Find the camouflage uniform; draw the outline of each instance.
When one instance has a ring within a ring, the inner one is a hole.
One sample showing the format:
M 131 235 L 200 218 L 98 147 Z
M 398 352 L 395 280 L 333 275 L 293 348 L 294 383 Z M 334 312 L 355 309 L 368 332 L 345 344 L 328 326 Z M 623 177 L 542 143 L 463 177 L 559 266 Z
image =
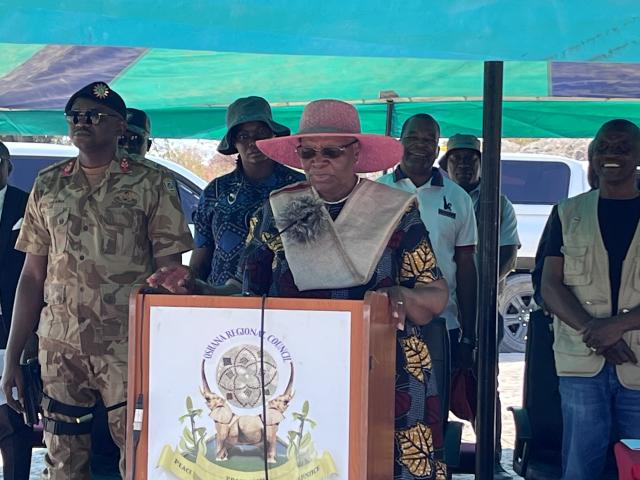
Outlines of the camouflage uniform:
M 39 175 L 30 196 L 16 248 L 30 254 L 48 256 L 47 274 L 44 286 L 44 305 L 39 323 L 40 359 L 45 394 L 68 405 L 93 406 L 99 394 L 107 407 L 126 400 L 127 371 L 128 297 L 133 286 L 144 282 L 154 269 L 153 259 L 191 250 L 192 238 L 182 212 L 174 180 L 167 171 L 142 157 L 124 156 L 111 162 L 102 181 L 92 189 L 75 158 L 44 169 Z M 90 435 L 55 435 L 45 432 L 47 450 L 45 478 L 90 478 Z M 114 440 L 121 450 L 120 468 L 124 476 L 125 407 L 109 412 L 109 426 Z M 59 414 L 45 411 L 45 417 L 66 421 L 74 420 Z

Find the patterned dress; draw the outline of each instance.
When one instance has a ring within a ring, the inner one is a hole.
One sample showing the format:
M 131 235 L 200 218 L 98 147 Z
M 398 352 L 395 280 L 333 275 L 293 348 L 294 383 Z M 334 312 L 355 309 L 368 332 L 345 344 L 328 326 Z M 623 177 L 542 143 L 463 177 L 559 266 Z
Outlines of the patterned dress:
M 304 174 L 274 162 L 272 174 L 268 177 L 257 182 L 251 182 L 244 173 L 239 160 L 236 169 L 230 173 L 215 179 L 205 188 L 193 217 L 195 230 L 195 244 L 197 248 L 211 247 L 213 251 L 210 274 L 206 280 L 212 285 L 222 285 L 235 274 L 248 232 L 249 220 L 256 210 L 260 208 L 271 192 L 290 184 L 305 179 Z
M 327 298 L 334 299 L 363 299 L 366 291 L 399 285 L 411 288 L 419 284 L 427 284 L 443 277 L 437 266 L 425 226 L 422 222 L 416 205 L 412 204 L 402 218 L 383 253 L 371 280 L 366 285 L 342 289 L 299 291 L 294 282 L 284 251 L 269 202 L 251 218 L 246 255 L 237 275 L 239 281 L 243 277 L 250 291 L 259 294 L 281 297 Z M 435 376 L 431 374 L 431 359 L 420 328 L 407 320 L 405 330 L 397 332 L 396 366 L 394 480 L 423 479 L 446 480 L 446 466 L 441 460 L 443 441 L 442 420 Z M 345 203 L 325 204 L 329 213 L 335 221 Z

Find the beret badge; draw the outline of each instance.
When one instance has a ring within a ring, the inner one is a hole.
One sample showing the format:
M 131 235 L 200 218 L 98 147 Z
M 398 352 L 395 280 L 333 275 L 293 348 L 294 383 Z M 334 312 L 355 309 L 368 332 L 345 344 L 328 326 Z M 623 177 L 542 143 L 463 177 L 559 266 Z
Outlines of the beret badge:
M 109 88 L 106 84 L 102 83 L 101 83 L 94 85 L 93 92 L 94 96 L 98 98 L 103 100 L 107 98 L 110 92 Z

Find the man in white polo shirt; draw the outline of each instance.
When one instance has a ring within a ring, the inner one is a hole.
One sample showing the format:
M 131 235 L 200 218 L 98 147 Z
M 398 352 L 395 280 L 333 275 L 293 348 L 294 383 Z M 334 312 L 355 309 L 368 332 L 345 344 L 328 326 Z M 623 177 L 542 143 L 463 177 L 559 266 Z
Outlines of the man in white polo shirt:
M 396 188 L 417 194 L 421 217 L 427 229 L 438 263 L 449 286 L 449 301 L 441 316 L 445 318 L 450 333 L 452 361 L 455 367 L 471 368 L 473 364 L 473 353 L 476 343 L 476 299 L 477 277 L 474 255 L 477 242 L 477 228 L 472 200 L 467 193 L 433 166 L 439 152 L 438 144 L 440 133 L 439 124 L 428 114 L 416 114 L 404 123 L 400 139 L 404 147 L 404 156 L 394 171 L 381 177 L 379 181 Z

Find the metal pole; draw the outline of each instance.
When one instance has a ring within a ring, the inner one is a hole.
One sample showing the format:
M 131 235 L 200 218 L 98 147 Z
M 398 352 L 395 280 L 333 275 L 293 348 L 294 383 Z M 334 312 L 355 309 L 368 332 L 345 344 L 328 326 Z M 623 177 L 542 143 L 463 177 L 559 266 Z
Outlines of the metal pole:
M 394 103 L 393 99 L 387 99 L 386 119 L 385 132 L 385 136 L 392 136 L 393 128 L 393 123 Z M 386 174 L 391 170 L 386 168 L 383 173 Z
M 478 411 L 476 422 L 476 479 L 481 480 L 492 480 L 494 471 L 496 404 L 497 332 L 498 245 L 499 231 L 500 167 L 501 131 L 502 127 L 503 62 L 491 61 L 484 64 L 483 127 L 483 140 L 481 170 L 482 185 L 479 202 L 479 228 L 478 303 Z
M 385 135 L 388 136 L 392 136 L 393 126 L 394 101 L 390 99 L 387 100 L 386 120 Z

